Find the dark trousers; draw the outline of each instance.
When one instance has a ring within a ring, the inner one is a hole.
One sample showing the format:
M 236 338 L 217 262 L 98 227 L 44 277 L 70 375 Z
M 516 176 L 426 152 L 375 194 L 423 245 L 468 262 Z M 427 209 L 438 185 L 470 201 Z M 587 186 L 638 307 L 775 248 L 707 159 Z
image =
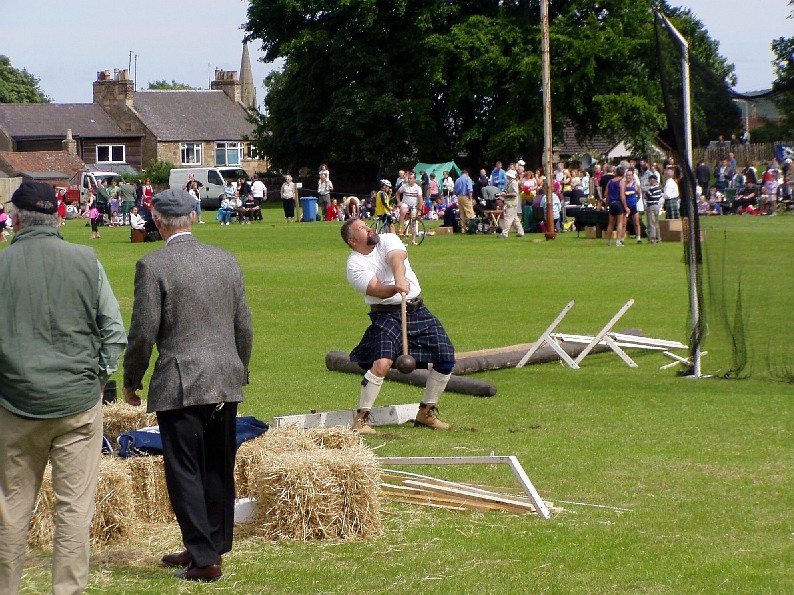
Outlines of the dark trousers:
M 183 543 L 192 556 L 194 565 L 205 566 L 218 563 L 219 556 L 231 550 L 233 537 L 235 493 L 234 470 L 236 451 L 236 403 L 227 403 L 218 411 L 215 405 L 201 405 L 156 412 L 163 445 L 165 477 L 170 500 L 182 533 Z

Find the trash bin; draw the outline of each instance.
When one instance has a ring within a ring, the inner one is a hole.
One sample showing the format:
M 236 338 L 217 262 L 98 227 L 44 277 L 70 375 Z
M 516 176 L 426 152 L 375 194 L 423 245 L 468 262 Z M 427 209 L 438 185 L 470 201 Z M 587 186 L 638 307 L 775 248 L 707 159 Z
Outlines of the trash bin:
M 102 400 L 103 404 L 107 404 L 114 403 L 117 397 L 117 386 L 116 381 L 112 380 L 108 380 L 105 385 L 103 393 Z
M 316 221 L 317 213 L 317 197 L 301 197 L 300 201 L 302 212 L 302 222 L 312 222 Z

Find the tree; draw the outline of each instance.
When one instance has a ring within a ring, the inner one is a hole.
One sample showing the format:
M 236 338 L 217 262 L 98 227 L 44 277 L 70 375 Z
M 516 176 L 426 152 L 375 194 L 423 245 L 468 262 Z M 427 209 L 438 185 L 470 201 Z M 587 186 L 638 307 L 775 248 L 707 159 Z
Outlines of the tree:
M 773 90 L 778 92 L 775 98 L 775 103 L 783 115 L 782 125 L 784 134 L 789 135 L 794 135 L 794 37 L 785 38 L 781 37 L 773 41 L 771 45 L 775 58 L 773 62 L 776 78 L 773 84 Z M 794 20 L 794 8 L 788 18 Z M 789 5 L 794 6 L 794 0 L 790 0 Z
M 170 83 L 164 80 L 160 80 L 148 83 L 148 90 L 197 90 L 198 88 L 185 84 L 179 83 L 172 79 Z
M 261 39 L 266 61 L 284 58 L 284 71 L 268 76 L 264 114 L 254 114 L 256 144 L 277 168 L 329 160 L 340 163 L 365 162 L 379 165 L 444 160 L 464 154 L 474 163 L 540 154 L 542 135 L 539 0 L 346 0 L 253 0 L 248 11 L 248 39 Z M 647 4 L 630 0 L 556 0 L 552 4 L 552 109 L 557 135 L 571 121 L 581 136 L 608 135 L 624 138 L 637 150 L 645 150 L 666 125 L 658 76 L 652 13 Z M 700 23 L 685 11 L 675 14 L 696 38 L 692 45 L 707 63 L 720 67 L 719 78 L 730 76 L 733 69 L 721 57 Z M 701 119 L 708 124 L 710 109 L 700 111 Z
M 39 79 L 29 73 L 24 69 L 21 71 L 11 66 L 10 59 L 4 55 L 0 55 L 0 103 L 47 103 L 51 100 L 39 88 Z

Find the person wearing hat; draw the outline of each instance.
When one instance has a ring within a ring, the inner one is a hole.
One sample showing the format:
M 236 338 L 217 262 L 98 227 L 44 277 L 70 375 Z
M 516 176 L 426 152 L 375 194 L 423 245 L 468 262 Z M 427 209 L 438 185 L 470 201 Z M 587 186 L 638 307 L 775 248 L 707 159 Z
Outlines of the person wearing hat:
M 0 521 L 0 593 L 19 593 L 30 520 L 46 465 L 50 461 L 56 512 L 52 554 L 52 592 L 75 593 L 84 591 L 88 579 L 90 551 L 89 530 L 94 509 L 102 440 L 102 391 L 109 376 L 115 371 L 127 341 L 120 310 L 103 268 L 90 248 L 65 242 L 58 231 L 57 200 L 52 186 L 43 183 L 24 181 L 12 196 L 15 234 L 10 246 L 0 253 L 0 301 L 4 308 L 4 318 L 11 322 L 11 332 L 0 333 Z
M 517 172 L 510 168 L 506 173 L 507 182 L 504 189 L 501 194 L 504 204 L 501 226 L 500 238 L 507 239 L 511 226 L 515 226 L 517 237 L 524 237 L 524 231 L 521 219 L 518 214 L 519 194 L 519 188 L 517 178 Z
M 166 245 L 142 257 L 136 264 L 133 309 L 124 364 L 124 399 L 129 405 L 140 405 L 139 391 L 155 344 L 159 353 L 149 385 L 147 411 L 156 412 L 162 440 L 166 482 L 170 499 L 180 528 L 185 550 L 162 557 L 164 565 L 183 568 L 173 575 L 186 580 L 209 581 L 221 578 L 221 556 L 232 548 L 235 494 L 234 480 L 237 406 L 243 400 L 242 387 L 247 384 L 253 336 L 250 311 L 246 300 L 243 274 L 233 254 L 197 241 L 190 229 L 196 218 L 193 196 L 181 189 L 169 189 L 152 197 L 153 220 Z

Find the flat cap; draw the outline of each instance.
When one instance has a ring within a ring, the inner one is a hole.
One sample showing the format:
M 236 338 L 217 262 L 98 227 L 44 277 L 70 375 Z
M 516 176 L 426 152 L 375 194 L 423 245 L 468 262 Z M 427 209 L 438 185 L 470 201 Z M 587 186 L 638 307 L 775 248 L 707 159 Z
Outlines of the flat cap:
M 196 201 L 191 194 L 184 190 L 180 189 L 168 189 L 157 194 L 152 197 L 152 206 L 158 213 L 168 216 L 183 216 L 188 214 L 195 209 Z
M 39 212 L 47 214 L 53 214 L 57 212 L 57 199 L 53 187 L 45 183 L 25 180 L 13 194 L 11 200 L 15 207 L 22 210 Z

